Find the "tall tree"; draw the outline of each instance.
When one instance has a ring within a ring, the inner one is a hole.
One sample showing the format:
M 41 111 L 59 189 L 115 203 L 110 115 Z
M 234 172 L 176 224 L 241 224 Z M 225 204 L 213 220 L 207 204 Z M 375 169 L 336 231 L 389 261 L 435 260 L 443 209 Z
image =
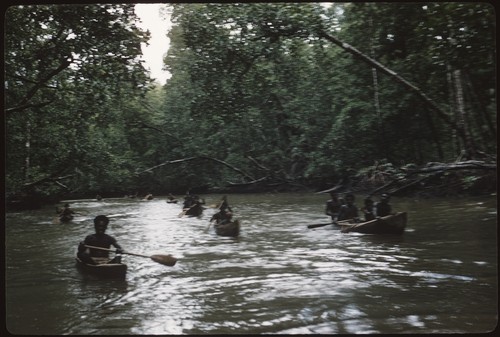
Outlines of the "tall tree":
M 118 109 L 124 93 L 138 94 L 147 88 L 148 80 L 140 58 L 142 43 L 148 40 L 148 33 L 138 29 L 135 25 L 137 19 L 132 5 L 32 5 L 8 7 L 5 18 L 5 96 L 7 132 L 7 185 L 10 192 L 20 191 L 25 187 L 33 188 L 40 182 L 59 182 L 58 178 L 63 177 L 82 175 L 84 167 L 92 166 L 90 154 L 103 150 L 92 142 L 99 131 L 115 122 L 120 113 Z

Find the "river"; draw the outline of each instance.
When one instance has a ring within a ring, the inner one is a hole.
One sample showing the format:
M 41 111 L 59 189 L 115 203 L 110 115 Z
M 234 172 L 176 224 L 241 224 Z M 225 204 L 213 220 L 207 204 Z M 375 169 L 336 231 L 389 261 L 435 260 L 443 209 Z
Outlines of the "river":
M 5 214 L 5 273 L 6 327 L 13 334 L 35 335 L 248 334 L 364 334 L 479 333 L 492 331 L 498 323 L 497 196 L 419 199 L 392 198 L 393 211 L 408 211 L 408 225 L 403 236 L 344 233 L 329 226 L 308 230 L 307 224 L 329 222 L 324 210 L 327 195 L 284 193 L 280 194 L 246 194 L 228 195 L 228 201 L 241 225 L 240 238 L 219 237 L 208 225 L 214 209 L 208 207 L 200 218 L 178 217 L 182 204 L 169 204 L 162 196 L 149 201 L 130 199 L 112 199 L 71 201 L 72 208 L 83 213 L 68 224 L 53 223 L 55 205 L 36 210 Z M 142 254 L 171 254 L 179 260 L 174 267 L 162 265 L 148 258 L 122 255 L 128 269 L 126 280 L 102 280 L 80 273 L 75 266 L 74 258 L 77 245 L 86 235 L 93 233 L 93 218 L 101 213 L 111 217 L 107 233 L 115 237 L 126 251 Z M 208 205 L 218 202 L 222 195 L 201 195 Z M 362 196 L 357 196 L 357 205 L 361 206 Z

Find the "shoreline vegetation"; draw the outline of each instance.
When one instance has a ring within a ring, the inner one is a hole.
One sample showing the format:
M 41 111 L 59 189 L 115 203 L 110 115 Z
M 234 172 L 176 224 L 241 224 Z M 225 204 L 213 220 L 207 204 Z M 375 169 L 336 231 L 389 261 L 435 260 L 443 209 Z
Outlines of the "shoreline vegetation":
M 449 163 L 430 162 L 423 166 L 418 167 L 412 163 L 398 168 L 389 163 L 377 163 L 339 179 L 334 183 L 329 178 L 303 179 L 273 179 L 269 177 L 264 177 L 248 183 L 229 183 L 223 186 L 187 186 L 174 191 L 165 187 L 160 186 L 155 190 L 129 195 L 128 190 L 121 193 L 97 193 L 105 198 L 114 198 L 119 197 L 130 198 L 134 197 L 141 199 L 141 195 L 151 193 L 157 197 L 170 194 L 183 195 L 188 191 L 193 194 L 202 194 L 221 193 L 225 194 L 248 193 L 277 193 L 296 192 L 327 193 L 332 190 L 342 193 L 352 192 L 357 194 L 378 195 L 385 193 L 398 197 L 419 197 L 423 198 L 476 195 L 496 195 L 497 179 L 496 163 L 474 160 Z M 84 192 L 80 192 L 59 194 L 50 196 L 41 196 L 35 192 L 9 197 L 6 201 L 6 211 L 14 211 L 36 209 L 48 204 L 60 202 L 65 199 L 94 199 L 96 194 L 91 191 Z M 142 191 L 138 186 L 134 191 Z
M 170 40 L 168 52 L 163 57 L 163 67 L 172 75 L 164 85 L 158 83 L 144 66 L 141 46 L 152 38 L 148 30 L 139 28 L 134 4 L 57 5 L 11 6 L 5 16 L 5 179 L 5 197 L 8 210 L 30 209 L 74 199 L 141 198 L 151 196 L 221 193 L 322 193 L 334 187 L 341 193 L 429 197 L 496 193 L 497 121 L 496 29 L 494 8 L 485 3 L 383 3 L 333 2 L 329 7 L 321 3 L 244 3 L 233 6 L 221 3 L 171 3 L 164 9 L 173 24 L 165 30 Z

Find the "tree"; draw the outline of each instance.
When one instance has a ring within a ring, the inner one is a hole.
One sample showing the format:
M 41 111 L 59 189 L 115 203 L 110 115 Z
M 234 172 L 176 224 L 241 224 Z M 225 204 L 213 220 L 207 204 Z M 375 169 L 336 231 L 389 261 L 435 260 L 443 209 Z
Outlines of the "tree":
M 9 7 L 5 19 L 5 61 L 6 87 L 5 91 L 7 138 L 7 189 L 15 194 L 25 187 L 36 188 L 35 182 L 57 181 L 58 177 L 71 173 L 75 175 L 86 175 L 81 169 L 92 164 L 93 154 L 99 152 L 100 148 L 94 148 L 92 142 L 96 134 L 114 122 L 120 114 L 118 109 L 124 93 L 136 95 L 147 89 L 148 81 L 145 70 L 142 66 L 140 44 L 148 39 L 148 33 L 140 31 L 135 25 L 136 18 L 132 5 L 34 5 Z M 50 188 L 44 188 L 45 193 L 50 193 Z

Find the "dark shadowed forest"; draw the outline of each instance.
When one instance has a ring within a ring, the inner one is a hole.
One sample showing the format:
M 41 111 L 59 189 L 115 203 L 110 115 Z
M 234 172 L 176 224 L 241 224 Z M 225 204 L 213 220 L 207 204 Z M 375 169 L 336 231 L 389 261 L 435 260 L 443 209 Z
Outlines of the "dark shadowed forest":
M 480 194 L 496 193 L 497 112 L 496 97 L 496 19 L 494 8 L 486 3 L 465 2 L 385 3 L 323 3 L 174 3 L 165 8 L 172 21 L 169 52 L 164 55 L 164 67 L 173 75 L 164 86 L 152 80 L 141 59 L 141 44 L 148 41 L 150 33 L 139 28 L 133 4 L 45 5 L 20 5 L 7 8 L 4 15 L 4 109 L 6 132 L 5 192 L 9 207 L 32 207 L 70 197 L 118 197 L 131 194 L 203 193 L 214 192 L 321 191 L 337 186 L 342 190 L 376 193 L 431 195 Z

